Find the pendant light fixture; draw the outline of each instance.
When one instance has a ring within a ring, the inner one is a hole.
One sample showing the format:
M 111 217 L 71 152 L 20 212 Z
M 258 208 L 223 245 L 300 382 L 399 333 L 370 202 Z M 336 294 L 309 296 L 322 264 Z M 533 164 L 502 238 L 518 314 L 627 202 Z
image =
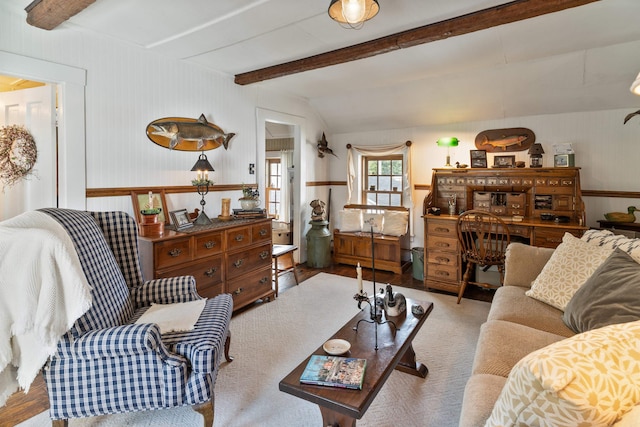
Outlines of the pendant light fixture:
M 364 22 L 376 16 L 379 11 L 379 4 L 377 0 L 331 0 L 328 13 L 331 18 L 341 24 L 344 28 L 359 29 L 364 25 Z

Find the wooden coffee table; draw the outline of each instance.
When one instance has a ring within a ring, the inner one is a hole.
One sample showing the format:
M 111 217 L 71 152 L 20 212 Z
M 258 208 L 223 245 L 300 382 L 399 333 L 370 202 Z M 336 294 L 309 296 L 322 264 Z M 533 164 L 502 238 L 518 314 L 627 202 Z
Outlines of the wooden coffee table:
M 388 323 L 377 326 L 378 350 L 375 350 L 375 324 L 360 321 L 357 332 L 354 329 L 360 320 L 370 318 L 370 309 L 368 305 L 349 321 L 329 339 L 343 339 L 351 342 L 351 349 L 345 356 L 367 359 L 363 390 L 356 390 L 301 384 L 299 379 L 311 356 L 308 357 L 301 363 L 278 384 L 280 390 L 319 405 L 323 420 L 323 426 L 355 427 L 357 419 L 362 417 L 394 369 L 422 377 L 426 377 L 428 370 L 426 366 L 416 361 L 412 341 L 433 308 L 433 303 L 407 299 L 407 312 L 400 316 L 387 318 L 397 324 L 397 331 Z M 416 317 L 411 312 L 412 304 L 420 304 L 425 310 L 424 315 Z M 326 354 L 320 345 L 311 355 L 322 355 Z

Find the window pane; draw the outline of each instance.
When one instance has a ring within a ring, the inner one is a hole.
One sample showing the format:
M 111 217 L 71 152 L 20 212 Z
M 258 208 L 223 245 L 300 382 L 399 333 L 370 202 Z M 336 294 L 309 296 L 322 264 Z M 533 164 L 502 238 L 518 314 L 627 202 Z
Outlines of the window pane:
M 389 206 L 401 206 L 401 198 L 400 194 L 391 194 Z
M 382 175 L 390 175 L 391 173 L 391 160 L 384 160 L 380 161 L 380 170 L 379 174 Z
M 377 178 L 375 177 L 369 177 L 368 180 L 368 187 L 367 187 L 370 191 L 372 186 L 374 187 L 373 190 L 376 190 L 378 187 L 377 182 Z
M 391 189 L 391 178 L 388 176 L 380 176 L 379 179 L 379 190 L 384 191 L 390 191 Z
M 377 203 L 377 198 L 375 193 L 367 193 L 366 196 L 366 205 L 376 205 Z
M 368 161 L 368 174 L 371 175 L 377 175 L 378 171 L 378 167 L 377 166 L 378 162 L 376 161 Z
M 378 204 L 381 205 L 389 205 L 390 200 L 389 195 L 389 193 L 381 193 L 383 194 L 378 194 Z
M 395 191 L 402 191 L 402 178 L 397 176 L 393 176 L 395 177 L 392 177 L 392 187 L 394 187 L 396 188 L 392 190 Z
M 392 174 L 395 175 L 402 175 L 402 161 L 400 160 L 393 160 L 392 163 Z

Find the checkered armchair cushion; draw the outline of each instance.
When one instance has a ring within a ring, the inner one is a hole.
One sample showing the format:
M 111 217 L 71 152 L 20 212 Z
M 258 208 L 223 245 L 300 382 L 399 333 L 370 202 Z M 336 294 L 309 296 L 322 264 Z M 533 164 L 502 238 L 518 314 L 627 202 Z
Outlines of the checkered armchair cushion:
M 53 420 L 93 416 L 103 414 L 205 404 L 213 408 L 213 392 L 222 353 L 229 337 L 229 326 L 232 310 L 232 298 L 227 293 L 208 300 L 193 331 L 161 334 L 157 324 L 133 324 L 154 303 L 186 302 L 202 298 L 196 292 L 194 277 L 187 276 L 144 281 L 142 277 L 139 261 L 136 222 L 124 212 L 90 212 L 48 208 L 42 210 L 58 221 L 67 231 L 73 241 L 85 274 L 92 289 L 92 307 L 73 326 L 59 342 L 57 353 L 48 361 L 44 371 L 50 402 L 50 415 Z

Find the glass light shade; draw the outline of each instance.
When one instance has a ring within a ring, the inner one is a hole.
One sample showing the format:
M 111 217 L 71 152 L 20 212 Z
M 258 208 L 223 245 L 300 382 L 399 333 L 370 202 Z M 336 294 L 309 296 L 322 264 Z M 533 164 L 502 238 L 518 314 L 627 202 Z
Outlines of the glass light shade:
M 332 0 L 329 7 L 328 12 L 329 16 L 334 20 L 342 24 L 347 28 L 352 28 L 357 29 L 361 28 L 364 22 L 376 16 L 379 11 L 379 5 L 377 0 Z
M 441 138 L 437 140 L 437 145 L 441 147 L 453 147 L 458 146 L 459 140 L 458 138 L 454 137 L 444 137 L 446 138 Z
M 636 79 L 632 84 L 630 88 L 630 91 L 635 94 L 638 95 L 640 95 L 640 73 L 639 73 Z

